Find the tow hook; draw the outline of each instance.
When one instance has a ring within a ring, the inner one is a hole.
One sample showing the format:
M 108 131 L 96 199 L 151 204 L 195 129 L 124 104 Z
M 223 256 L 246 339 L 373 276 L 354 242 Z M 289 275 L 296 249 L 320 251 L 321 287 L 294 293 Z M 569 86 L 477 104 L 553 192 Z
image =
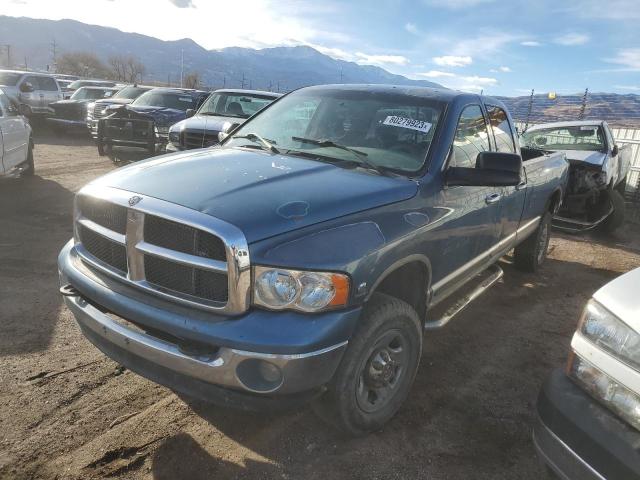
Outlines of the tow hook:
M 81 294 L 80 293 L 76 288 L 69 284 L 67 284 L 60 287 L 59 291 L 63 296 L 70 297 L 78 296 Z

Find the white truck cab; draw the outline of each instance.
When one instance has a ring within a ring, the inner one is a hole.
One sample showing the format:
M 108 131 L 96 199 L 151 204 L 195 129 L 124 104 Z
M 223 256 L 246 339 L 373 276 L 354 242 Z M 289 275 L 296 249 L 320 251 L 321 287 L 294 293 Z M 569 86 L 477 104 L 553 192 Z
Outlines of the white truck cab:
M 17 105 L 0 89 L 0 176 L 19 174 L 24 175 L 32 175 L 34 171 L 33 153 L 32 130 L 30 125 L 26 118 L 19 113 Z

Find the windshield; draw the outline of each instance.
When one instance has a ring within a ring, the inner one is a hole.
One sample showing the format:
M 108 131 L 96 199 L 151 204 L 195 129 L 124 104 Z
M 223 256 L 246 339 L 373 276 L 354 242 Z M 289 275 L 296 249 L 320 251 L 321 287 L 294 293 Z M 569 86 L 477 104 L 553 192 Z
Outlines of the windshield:
M 82 87 L 76 90 L 70 98 L 72 100 L 80 100 L 97 99 L 108 98 L 113 92 L 113 90 L 107 89 L 99 89 Z
M 138 97 L 143 93 L 149 90 L 148 88 L 137 87 L 133 86 L 129 86 L 123 88 L 116 93 L 113 97 L 114 98 L 134 99 Z
M 15 86 L 19 80 L 21 76 L 21 74 L 9 72 L 0 72 L 0 85 L 7 86 Z
M 114 82 L 102 81 L 79 80 L 76 80 L 69 85 L 69 89 L 77 89 L 86 86 L 97 86 L 110 87 L 116 84 L 112 83 Z
M 274 98 L 265 96 L 227 92 L 213 93 L 201 107 L 197 113 L 201 115 L 215 115 L 242 118 L 248 118 L 272 102 Z
M 163 107 L 185 111 L 188 109 L 194 109 L 196 105 L 194 98 L 191 95 L 171 92 L 156 92 L 152 90 L 144 93 L 137 98 L 132 104 L 134 106 L 146 106 Z
M 242 125 L 224 145 L 229 146 L 256 148 L 255 135 L 268 141 L 281 152 L 293 155 L 316 156 L 319 161 L 331 159 L 346 162 L 356 162 L 406 173 L 416 172 L 423 166 L 444 106 L 442 102 L 407 95 L 335 89 L 315 89 L 304 89 L 286 96 L 255 117 Z
M 570 126 L 559 128 L 554 128 L 542 129 L 525 132 L 521 137 L 522 146 L 533 148 L 555 150 L 573 150 L 596 151 L 604 151 L 605 147 L 604 139 L 604 135 L 601 127 L 596 125 L 588 126 Z

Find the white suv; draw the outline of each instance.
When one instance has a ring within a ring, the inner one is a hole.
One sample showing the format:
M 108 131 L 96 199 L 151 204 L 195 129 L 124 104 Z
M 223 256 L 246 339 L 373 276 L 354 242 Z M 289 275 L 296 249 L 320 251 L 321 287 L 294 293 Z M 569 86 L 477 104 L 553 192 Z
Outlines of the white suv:
M 6 70 L 0 70 L 0 86 L 4 91 L 4 93 L 19 104 L 20 111 L 26 116 L 54 114 L 53 110 L 48 104 L 61 100 L 63 96 L 58 84 L 52 75 L 33 72 L 29 72 Z

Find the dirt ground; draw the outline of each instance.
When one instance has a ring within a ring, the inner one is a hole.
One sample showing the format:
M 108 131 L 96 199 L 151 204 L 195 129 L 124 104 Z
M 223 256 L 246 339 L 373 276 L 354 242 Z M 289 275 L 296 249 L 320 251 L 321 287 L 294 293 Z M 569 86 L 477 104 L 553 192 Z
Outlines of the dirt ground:
M 444 329 L 427 333 L 421 367 L 407 403 L 383 431 L 360 439 L 344 438 L 320 421 L 308 408 L 270 416 L 226 410 L 186 400 L 124 369 L 100 353 L 82 335 L 58 294 L 56 254 L 72 234 L 72 196 L 83 184 L 115 167 L 86 138 L 54 136 L 43 131 L 37 135 L 35 155 L 37 176 L 29 179 L 8 179 L 0 182 L 0 479 L 37 478 L 78 479 L 104 478 L 175 479 L 277 478 L 281 479 L 404 478 L 455 479 L 538 479 L 542 477 L 531 440 L 535 401 L 540 385 L 552 369 L 564 364 L 574 328 L 584 303 L 597 288 L 618 275 L 640 265 L 640 227 L 629 223 L 615 237 L 554 235 L 549 261 L 538 275 L 522 274 L 504 260 L 505 279 Z

